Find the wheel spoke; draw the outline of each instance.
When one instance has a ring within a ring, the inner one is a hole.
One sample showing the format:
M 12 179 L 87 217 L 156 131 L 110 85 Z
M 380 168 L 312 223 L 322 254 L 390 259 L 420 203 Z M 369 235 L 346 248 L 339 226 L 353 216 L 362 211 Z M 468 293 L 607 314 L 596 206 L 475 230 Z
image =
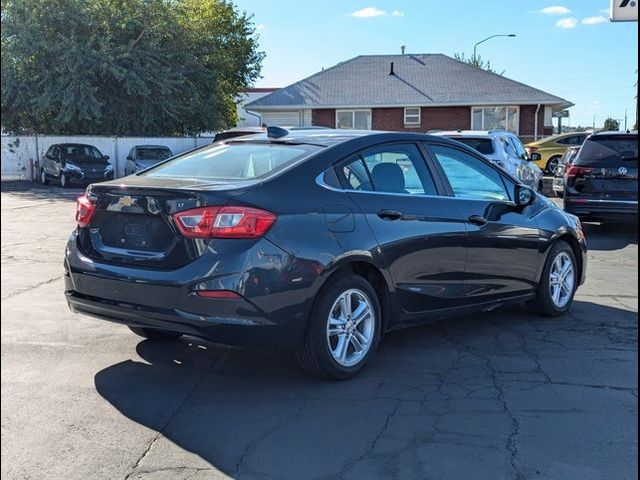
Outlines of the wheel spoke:
M 556 305 L 558 305 L 559 304 L 561 289 L 559 286 L 557 286 L 553 288 L 552 295 L 553 300 Z
M 369 306 L 365 302 L 361 302 L 353 313 L 353 320 L 356 326 L 360 324 L 364 320 L 369 318 L 371 313 Z
M 340 309 L 341 317 L 345 318 L 349 318 L 351 315 L 351 297 L 349 293 L 347 292 L 340 297 Z
M 338 345 L 336 347 L 336 351 L 340 362 L 344 363 L 346 360 L 349 345 L 350 341 L 346 334 L 344 334 L 339 337 Z

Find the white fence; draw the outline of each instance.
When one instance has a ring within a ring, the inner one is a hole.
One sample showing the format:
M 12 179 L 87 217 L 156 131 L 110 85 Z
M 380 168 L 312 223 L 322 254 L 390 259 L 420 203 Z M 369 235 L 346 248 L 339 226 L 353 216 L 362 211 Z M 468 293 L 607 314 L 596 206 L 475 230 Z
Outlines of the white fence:
M 110 156 L 109 161 L 114 167 L 119 177 L 124 175 L 124 168 L 127 155 L 134 145 L 163 145 L 168 147 L 174 155 L 212 142 L 213 137 L 126 137 L 104 136 L 52 136 L 48 135 L 26 136 L 18 136 L 2 135 L 1 148 L 1 173 L 2 179 L 26 179 L 37 178 L 37 174 L 31 171 L 32 165 L 39 161 L 50 146 L 57 143 L 79 143 L 92 145 L 98 148 L 102 154 Z

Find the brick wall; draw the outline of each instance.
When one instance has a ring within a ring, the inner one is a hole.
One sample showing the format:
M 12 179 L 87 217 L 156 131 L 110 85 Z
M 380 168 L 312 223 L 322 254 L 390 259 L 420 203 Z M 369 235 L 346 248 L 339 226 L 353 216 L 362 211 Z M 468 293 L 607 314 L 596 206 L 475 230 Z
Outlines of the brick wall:
M 331 128 L 335 128 L 335 109 L 312 109 L 312 125 L 317 126 L 322 126 Z
M 536 105 L 522 105 L 520 108 L 520 116 L 519 135 L 522 140 L 526 143 L 534 140 L 535 128 L 534 118 L 537 107 Z M 542 105 L 538 113 L 538 138 L 545 136 L 544 117 L 544 108 Z
M 372 128 L 378 130 L 404 131 L 411 132 L 424 132 L 437 129 L 441 130 L 462 129 L 470 129 L 470 107 L 423 107 L 421 110 L 421 125 L 413 127 L 408 127 L 404 125 L 404 108 L 376 108 L 372 109 Z
M 372 108 L 372 129 L 379 130 L 418 132 L 426 132 L 430 130 L 471 130 L 471 107 L 421 107 L 421 124 L 417 127 L 404 127 L 404 107 L 396 108 Z M 534 137 L 534 120 L 536 105 L 522 105 L 520 109 L 520 136 L 525 142 L 532 141 Z M 313 109 L 312 114 L 312 125 L 335 128 L 335 109 Z M 538 116 L 538 134 L 540 138 L 548 133 L 544 126 L 544 108 L 541 107 Z

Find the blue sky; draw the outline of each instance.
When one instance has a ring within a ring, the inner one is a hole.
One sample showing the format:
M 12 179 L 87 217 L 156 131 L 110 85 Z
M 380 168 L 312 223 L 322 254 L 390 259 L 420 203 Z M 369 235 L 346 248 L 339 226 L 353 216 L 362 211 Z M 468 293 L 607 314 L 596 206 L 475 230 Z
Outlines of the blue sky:
M 591 125 L 595 114 L 597 126 L 609 115 L 622 120 L 627 108 L 630 127 L 635 119 L 635 89 L 638 49 L 638 23 L 609 23 L 608 18 L 609 0 L 493 0 L 489 1 L 467 0 L 341 1 L 333 0 L 313 1 L 297 0 L 234 0 L 239 8 L 253 14 L 262 50 L 266 52 L 261 79 L 255 86 L 284 86 L 357 55 L 400 53 L 400 45 L 407 45 L 407 53 L 444 53 L 452 56 L 456 51 L 471 55 L 475 43 L 489 35 L 515 33 L 517 38 L 495 38 L 478 47 L 478 54 L 491 61 L 493 67 L 507 76 L 572 101 L 570 125 Z

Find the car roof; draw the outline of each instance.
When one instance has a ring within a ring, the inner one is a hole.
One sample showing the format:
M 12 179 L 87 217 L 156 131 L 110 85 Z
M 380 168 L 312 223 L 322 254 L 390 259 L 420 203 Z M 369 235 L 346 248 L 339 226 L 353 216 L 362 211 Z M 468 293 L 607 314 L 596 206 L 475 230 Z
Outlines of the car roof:
M 632 131 L 628 132 L 624 131 L 601 131 L 599 132 L 593 133 L 592 136 L 635 136 L 639 135 L 637 131 Z
M 377 136 L 376 140 L 384 141 L 389 140 L 427 140 L 434 136 L 416 132 L 395 132 L 371 130 L 321 129 L 314 129 L 288 130 L 285 135 L 274 138 L 265 133 L 233 138 L 227 140 L 223 140 L 224 143 L 236 144 L 241 143 L 259 143 L 302 144 L 313 145 L 323 147 L 328 147 L 356 139 L 371 136 Z
M 80 147 L 88 147 L 97 148 L 92 145 L 88 144 L 74 143 L 60 143 L 56 145 L 63 147 L 63 146 Z
M 491 130 L 487 131 L 481 130 L 453 130 L 449 131 L 430 131 L 426 133 L 436 136 L 454 137 L 482 138 L 494 138 L 499 135 L 516 135 L 511 132 L 506 130 Z
M 153 148 L 159 148 L 168 149 L 170 148 L 164 145 L 137 145 L 132 148 L 136 149 Z

